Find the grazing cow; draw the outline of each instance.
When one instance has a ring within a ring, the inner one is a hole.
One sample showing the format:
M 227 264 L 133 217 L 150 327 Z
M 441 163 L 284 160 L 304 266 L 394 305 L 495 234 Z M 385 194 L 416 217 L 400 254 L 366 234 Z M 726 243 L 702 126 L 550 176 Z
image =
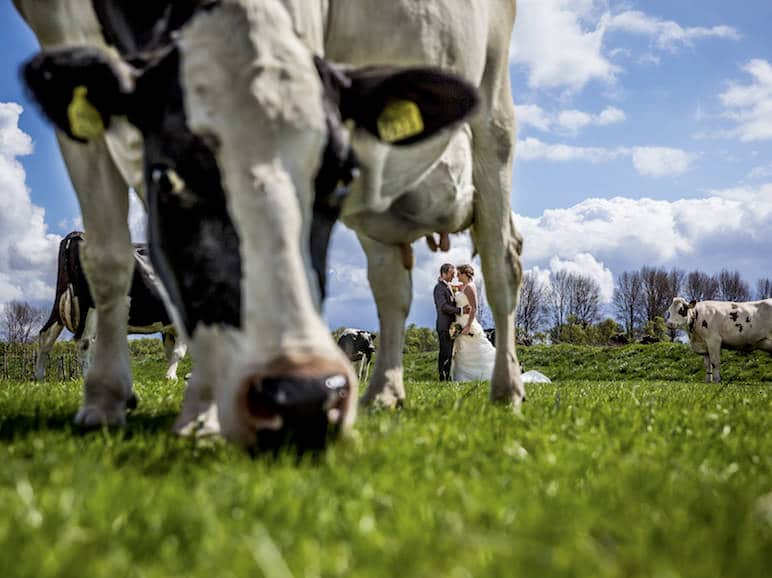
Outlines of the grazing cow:
M 524 394 L 514 347 L 514 313 L 521 274 L 520 245 L 509 205 L 515 115 L 508 72 L 508 47 L 515 15 L 515 0 L 392 0 L 306 0 L 197 0 L 147 3 L 124 0 L 93 0 L 94 12 L 110 44 L 123 56 L 83 48 L 45 52 L 27 65 L 24 77 L 45 111 L 64 133 L 92 148 L 104 147 L 103 130 L 112 131 L 116 118 L 125 117 L 142 132 L 148 200 L 151 260 L 163 281 L 177 319 L 188 334 L 194 357 L 200 361 L 190 380 L 178 426 L 183 426 L 216 403 L 223 435 L 244 444 L 271 447 L 288 438 L 304 448 L 323 445 L 327 430 L 346 429 L 354 420 L 357 381 L 347 360 L 325 328 L 320 313 L 327 239 L 337 216 L 356 231 L 368 258 L 368 274 L 379 312 L 381 348 L 363 403 L 400 404 L 405 397 L 402 373 L 403 326 L 411 300 L 412 241 L 439 232 L 441 247 L 448 234 L 472 227 L 474 245 L 480 253 L 494 319 L 506 347 L 498 348 L 490 389 L 491 400 L 519 406 Z M 113 422 L 118 405 L 107 405 L 106 398 L 124 400 L 129 389 L 103 379 L 101 397 L 93 396 L 94 415 Z M 334 185 L 350 182 L 346 196 Z M 477 105 L 481 113 L 461 124 Z M 103 262 L 105 271 L 122 264 Z M 93 199 L 80 198 L 94 210 Z
M 691 348 L 695 353 L 703 354 L 707 382 L 720 382 L 720 352 L 722 348 L 740 350 L 760 349 L 772 353 L 772 299 L 740 303 L 717 301 L 688 302 L 683 298 L 675 297 L 666 315 L 666 324 L 671 329 L 683 329 L 687 331 Z
M 84 233 L 75 231 L 68 234 L 60 243 L 58 258 L 56 292 L 51 314 L 39 333 L 39 353 L 36 370 L 36 379 L 41 380 L 45 377 L 46 362 L 53 345 L 63 329 L 67 328 L 78 342 L 78 347 L 85 373 L 91 362 L 89 353 L 92 348 L 95 310 L 92 296 L 82 268 L 80 256 L 80 247 L 84 240 Z M 165 378 L 176 380 L 178 363 L 185 356 L 186 344 L 178 338 L 158 291 L 158 282 L 149 267 L 146 245 L 135 244 L 134 256 L 136 263 L 129 295 L 129 304 L 128 332 L 132 334 L 144 334 L 161 333 L 168 365 Z
M 354 364 L 358 379 L 361 382 L 365 379 L 369 370 L 372 355 L 375 351 L 375 347 L 374 343 L 375 337 L 372 333 L 362 330 L 347 328 L 343 332 L 338 339 L 338 345 L 344 352 L 350 361 Z

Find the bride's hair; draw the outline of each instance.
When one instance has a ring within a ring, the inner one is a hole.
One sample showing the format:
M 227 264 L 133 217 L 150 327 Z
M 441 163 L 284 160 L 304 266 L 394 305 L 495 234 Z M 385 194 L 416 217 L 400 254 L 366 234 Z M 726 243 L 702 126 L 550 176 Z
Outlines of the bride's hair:
M 468 264 L 464 264 L 457 267 L 457 273 L 462 273 L 466 275 L 469 279 L 473 279 L 475 273 L 474 268 Z

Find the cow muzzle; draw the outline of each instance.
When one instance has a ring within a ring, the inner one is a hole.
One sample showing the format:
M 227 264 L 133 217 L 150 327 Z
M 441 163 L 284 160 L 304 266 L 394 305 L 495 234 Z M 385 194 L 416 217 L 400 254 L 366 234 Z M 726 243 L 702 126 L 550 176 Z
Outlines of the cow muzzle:
M 254 442 L 249 449 L 257 453 L 271 452 L 275 454 L 284 449 L 295 450 L 299 455 L 319 452 L 325 449 L 329 441 L 336 439 L 345 428 L 349 415 L 355 405 L 355 383 L 347 371 L 327 372 L 320 376 L 302 374 L 254 376 L 244 382 L 244 406 L 247 410 L 254 434 Z

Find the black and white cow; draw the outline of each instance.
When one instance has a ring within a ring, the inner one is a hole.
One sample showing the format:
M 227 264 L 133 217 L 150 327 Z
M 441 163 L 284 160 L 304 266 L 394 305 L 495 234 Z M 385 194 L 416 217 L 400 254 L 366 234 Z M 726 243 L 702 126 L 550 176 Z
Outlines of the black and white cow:
M 720 382 L 720 353 L 722 348 L 748 351 L 758 349 L 772 353 L 772 299 L 750 302 L 704 301 L 687 301 L 680 297 L 676 297 L 665 315 L 666 323 L 669 329 L 683 329 L 688 333 L 691 350 L 703 356 L 707 382 Z
M 304 448 L 322 446 L 328 430 L 345 430 L 354 421 L 357 381 L 346 358 L 329 335 L 320 314 L 324 257 L 331 224 L 337 216 L 356 231 L 368 257 L 368 274 L 379 311 L 381 349 L 363 403 L 398 404 L 405 398 L 402 374 L 403 325 L 411 302 L 411 242 L 424 236 L 472 229 L 475 246 L 480 253 L 494 319 L 501 335 L 490 387 L 491 400 L 517 406 L 525 395 L 514 349 L 514 313 L 521 273 L 520 242 L 509 206 L 514 134 L 514 111 L 508 74 L 508 48 L 515 15 L 515 0 L 426 0 L 417 15 L 415 1 L 185 0 L 149 3 L 126 0 L 93 0 L 94 14 L 74 26 L 94 21 L 123 59 L 91 47 L 45 52 L 26 66 L 25 79 L 47 113 L 64 133 L 83 143 L 83 154 L 102 160 L 113 130 L 124 131 L 123 117 L 142 132 L 151 256 L 197 359 L 178 425 L 183 426 L 216 404 L 223 435 L 244 444 L 271 447 L 289 438 Z M 121 423 L 131 381 L 89 374 L 81 423 Z M 103 280 L 103 308 L 116 301 L 125 285 L 109 282 L 111 269 L 125 275 L 125 261 L 95 250 L 93 275 Z M 78 191 L 84 215 L 108 209 Z M 352 181 L 345 198 L 335 186 L 338 181 Z M 125 252 L 122 230 L 114 247 Z M 122 197 L 116 214 L 124 217 Z M 478 104 L 481 114 L 468 117 Z
M 359 381 L 363 382 L 368 374 L 372 356 L 375 352 L 375 335 L 368 331 L 350 328 L 346 328 L 341 334 L 338 339 L 338 345 L 344 352 L 348 358 L 354 365 Z
M 58 254 L 56 292 L 51 314 L 39 332 L 39 352 L 36 369 L 36 380 L 44 379 L 46 365 L 50 351 L 64 328 L 69 329 L 77 343 L 85 373 L 91 362 L 90 353 L 93 340 L 96 314 L 92 295 L 82 267 L 80 252 L 85 237 L 82 232 L 75 231 L 70 233 L 61 241 Z M 161 333 L 168 364 L 166 374 L 167 379 L 176 379 L 178 362 L 185 356 L 186 344 L 178 338 L 159 293 L 158 283 L 150 268 L 146 245 L 134 244 L 135 267 L 129 295 L 128 333 L 133 334 L 146 334 Z

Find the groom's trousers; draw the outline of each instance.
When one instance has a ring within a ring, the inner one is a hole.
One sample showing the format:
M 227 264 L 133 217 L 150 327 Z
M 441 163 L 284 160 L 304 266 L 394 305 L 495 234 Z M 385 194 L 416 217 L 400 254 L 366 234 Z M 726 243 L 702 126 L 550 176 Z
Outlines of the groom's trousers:
M 440 381 L 449 381 L 451 377 L 450 375 L 452 352 L 452 348 L 453 344 L 448 330 L 437 330 L 439 341 L 438 372 Z

